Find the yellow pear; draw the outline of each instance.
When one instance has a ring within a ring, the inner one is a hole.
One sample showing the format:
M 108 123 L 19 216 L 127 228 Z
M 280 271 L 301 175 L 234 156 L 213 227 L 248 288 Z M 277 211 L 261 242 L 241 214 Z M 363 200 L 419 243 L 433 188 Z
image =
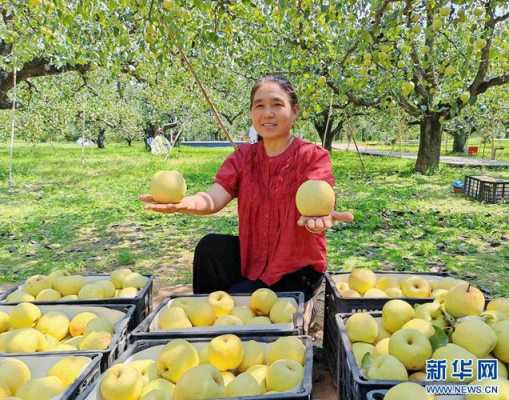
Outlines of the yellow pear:
M 418 372 L 415 372 L 409 376 L 409 381 L 416 382 L 422 382 L 426 380 L 426 376 L 427 376 L 426 372 L 420 371 L 416 371 Z
M 264 316 L 257 316 L 247 321 L 246 325 L 271 325 L 272 323 L 270 319 L 268 317 Z
M 357 342 L 352 345 L 352 350 L 356 361 L 359 366 L 363 365 L 362 364 L 362 360 L 365 355 L 365 354 L 370 353 L 370 354 L 374 353 L 375 347 L 371 344 L 361 342 Z
M 6 340 L 5 344 L 6 352 L 13 353 L 31 353 L 36 352 L 46 347 L 46 342 L 43 334 L 40 332 L 32 328 L 23 328 L 21 329 L 16 329 L 8 332 L 5 340 Z
M 232 311 L 231 315 L 236 317 L 240 319 L 245 324 L 255 316 L 251 309 L 247 306 L 236 306 Z
M 278 299 L 272 307 L 270 311 L 269 316 L 272 322 L 276 324 L 279 323 L 293 323 L 293 316 L 297 309 L 295 302 L 291 300 L 285 299 Z
M 415 371 L 424 369 L 426 362 L 431 356 L 433 352 L 429 338 L 425 335 L 417 330 L 413 329 L 401 329 L 394 333 L 389 340 L 389 351 L 390 355 L 395 356 L 409 370 Z
M 34 275 L 26 280 L 25 284 L 22 286 L 25 292 L 30 294 L 35 297 L 44 289 L 48 289 L 51 288 L 51 280 L 47 276 L 41 275 Z
M 187 316 L 183 308 L 174 306 L 176 307 L 164 307 L 161 311 L 158 316 L 158 321 L 159 329 L 180 329 L 191 328 L 192 325 Z
M 22 361 L 18 359 L 14 358 L 6 358 L 0 358 L 0 382 L 4 383 L 9 389 L 12 394 L 16 393 L 19 387 L 31 379 L 31 372 L 28 366 Z
M 383 326 L 388 332 L 393 333 L 399 329 L 407 322 L 414 318 L 415 312 L 411 305 L 406 302 L 402 300 L 395 299 L 389 301 L 383 306 L 382 313 L 382 320 Z
M 260 288 L 253 292 L 250 297 L 250 307 L 254 314 L 260 316 L 268 316 L 272 307 L 276 302 L 278 298 L 276 293 L 270 289 L 266 288 Z
M 69 295 L 61 297 L 60 301 L 75 301 L 79 299 L 77 295 Z
M 79 344 L 79 350 L 103 350 L 107 349 L 110 345 L 112 340 L 112 334 L 108 332 L 92 332 L 87 335 L 83 337 Z
M 48 289 L 44 289 L 39 292 L 35 300 L 41 302 L 49 302 L 56 301 L 60 300 L 62 296 L 61 296 L 60 292 L 56 291 L 55 289 L 49 288 Z
M 356 291 L 352 289 L 348 290 L 341 292 L 341 296 L 345 298 L 357 298 L 362 297 L 361 294 Z
M 459 378 L 452 377 L 453 369 L 452 361 L 459 359 L 468 360 L 473 360 L 473 377 L 471 378 L 467 378 L 463 381 L 469 383 L 473 378 L 477 374 L 475 373 L 476 361 L 476 356 L 465 349 L 453 343 L 450 343 L 445 346 L 440 347 L 435 350 L 432 356 L 432 359 L 437 359 L 446 360 L 447 364 L 447 382 L 460 382 Z
M 412 298 L 427 298 L 431 297 L 431 287 L 428 281 L 423 278 L 419 276 L 411 276 L 411 277 L 404 279 L 400 282 L 400 286 L 404 296 Z
M 375 356 L 371 364 L 367 370 L 366 375 L 368 379 L 385 380 L 393 380 L 408 381 L 408 374 L 406 369 L 404 365 L 395 357 L 391 355 L 381 355 L 379 356 Z
M 414 382 L 404 382 L 390 388 L 384 396 L 384 400 L 410 400 L 408 399 L 417 400 L 432 400 L 433 396 L 428 394 L 424 387 Z
M 394 298 L 398 298 L 403 297 L 403 294 L 400 288 L 389 288 L 384 292 L 386 292 L 388 296 Z
M 435 330 L 430 321 L 427 321 L 423 319 L 421 319 L 415 318 L 405 323 L 401 328 L 402 329 L 414 329 L 420 332 L 429 338 L 434 335 L 435 331 Z
M 9 325 L 11 329 L 30 328 L 35 326 L 42 314 L 40 309 L 35 305 L 31 303 L 19 303 L 11 309 L 9 317 Z
M 111 280 L 100 280 L 96 282 L 96 286 L 97 285 L 102 288 L 104 298 L 113 298 L 115 295 L 115 287 Z
M 167 343 L 161 351 L 157 362 L 157 366 L 160 376 L 174 383 L 176 383 L 185 372 L 190 369 L 199 365 L 200 362 L 199 355 L 195 347 L 184 339 L 175 339 Z
M 137 369 L 127 364 L 116 364 L 110 368 L 105 372 L 99 385 L 99 389 L 101 394 L 102 400 L 138 400 L 141 394 L 143 387 L 143 381 L 141 375 Z
M 198 346 L 194 345 L 197 351 L 199 356 L 200 364 L 209 363 L 208 356 L 208 343 L 204 343 L 202 346 Z
M 266 389 L 266 378 L 268 370 L 268 365 L 258 364 L 250 367 L 246 372 L 252 375 L 263 388 Z
M 69 333 L 73 336 L 82 336 L 87 326 L 90 321 L 97 318 L 97 315 L 91 312 L 82 312 L 75 315 L 71 320 L 69 326 Z
M 30 302 L 35 300 L 35 297 L 30 294 L 23 291 L 22 289 L 18 288 L 18 289 L 11 293 L 6 297 L 6 301 L 15 303 L 22 302 Z
M 114 326 L 111 322 L 104 318 L 99 317 L 91 320 L 90 320 L 86 326 L 84 333 L 83 333 L 85 336 L 93 332 L 107 332 L 113 334 L 114 330 Z
M 352 343 L 359 342 L 374 343 L 378 335 L 378 326 L 375 318 L 368 313 L 357 313 L 350 316 L 346 322 L 346 332 L 348 336 Z
M 39 320 L 36 326 L 37 330 L 45 334 L 51 335 L 59 341 L 66 337 L 69 327 L 70 322 L 67 316 L 63 313 L 54 311 L 55 312 L 49 312 L 43 315 Z
M 253 396 L 258 396 L 264 393 L 264 389 L 252 375 L 248 373 L 244 372 L 236 376 L 225 388 L 225 395 L 228 397 Z M 297 363 L 301 369 L 301 365 Z
M 57 289 L 54 286 L 56 279 L 60 277 L 69 275 L 70 274 L 66 271 L 62 270 L 57 270 L 53 271 L 49 274 L 48 275 L 49 280 L 50 280 L 51 286 L 53 289 Z
M 159 375 L 156 361 L 151 359 L 144 359 L 142 360 L 136 360 L 131 362 L 130 361 L 128 365 L 137 369 L 141 376 L 143 381 L 144 387 L 152 381 L 158 378 Z
M 6 312 L 0 311 L 0 334 L 9 330 L 9 316 Z
M 210 364 L 204 364 L 192 368 L 186 371 L 178 381 L 175 387 L 173 395 L 173 400 L 200 400 L 221 398 L 225 397 L 225 388 L 223 378 L 220 372 Z
M 148 278 L 136 272 L 131 272 L 133 273 L 128 274 L 124 277 L 123 288 L 134 287 L 134 288 L 141 289 L 145 287 L 148 281 Z
M 439 327 L 443 329 L 447 327 L 447 321 L 446 321 L 440 304 L 436 302 L 427 303 L 416 306 L 415 311 L 415 319 L 422 319 L 431 323 L 431 325 Z
M 187 315 L 193 326 L 211 326 L 216 319 L 216 315 L 213 308 L 208 302 L 209 301 L 202 301 L 196 301 L 192 302 L 187 306 L 186 311 Z
M 240 339 L 236 335 L 228 334 L 216 337 L 209 342 L 208 349 L 208 358 L 210 363 L 219 370 L 222 371 L 238 368 L 242 361 L 244 356 L 244 348 Z
M 105 297 L 104 294 L 103 286 L 96 283 L 90 283 L 85 285 L 79 290 L 78 297 L 81 301 L 82 300 L 103 299 Z
M 126 298 L 132 298 L 136 297 L 138 293 L 138 289 L 137 289 L 133 287 L 129 287 L 119 290 L 118 294 L 115 295 L 115 297 Z
M 311 217 L 328 216 L 334 208 L 335 200 L 335 194 L 333 189 L 328 182 L 321 180 L 307 180 L 300 185 L 296 194 L 296 206 L 301 215 Z
M 208 297 L 208 301 L 212 307 L 217 317 L 220 317 L 231 313 L 235 305 L 233 298 L 227 293 L 223 291 L 217 291 L 210 293 Z
M 85 277 L 78 275 L 70 275 L 68 276 L 64 276 L 58 277 L 54 280 L 53 284 L 53 288 L 60 292 L 63 296 L 74 295 L 78 295 L 82 287 L 85 286 L 86 282 Z
M 5 400 L 5 399 L 9 399 L 9 397 L 11 393 L 7 385 L 4 383 L 0 381 L 0 399 Z
M 439 302 L 445 301 L 445 297 L 448 291 L 449 290 L 441 289 L 434 289 L 431 294 L 432 297 Z
M 232 373 L 228 371 L 220 371 L 221 374 L 223 378 L 223 380 L 225 387 L 232 381 L 235 379 L 235 375 Z
M 244 355 L 242 361 L 238 367 L 238 370 L 242 372 L 248 370 L 251 366 L 264 363 L 264 348 L 261 343 L 257 342 L 253 340 L 248 340 L 250 341 L 242 342 L 242 344 L 244 351 Z
M 389 355 L 389 347 L 390 337 L 387 337 L 377 342 L 375 348 L 373 352 L 374 355 Z
M 348 282 L 344 281 L 338 281 L 340 282 L 336 282 L 336 287 L 340 293 L 345 291 L 350 290 L 350 288 L 348 284 Z
M 152 196 L 157 203 L 178 203 L 184 196 L 187 188 L 185 180 L 181 173 L 175 170 L 169 171 L 159 171 L 153 175 L 150 185 L 150 192 Z
M 120 268 L 122 269 L 117 269 L 112 272 L 111 275 L 111 280 L 114 285 L 116 289 L 120 289 L 124 288 L 124 284 L 125 278 L 128 275 L 133 272 L 130 269 L 126 268 Z
M 485 300 L 483 293 L 478 289 L 467 283 L 456 285 L 454 288 L 450 289 L 445 298 L 445 308 L 446 312 L 457 318 L 472 315 L 480 315 L 483 310 L 484 310 Z
M 498 311 L 490 310 L 481 313 L 480 316 L 489 326 L 492 326 L 497 323 L 501 321 L 509 319 L 504 314 Z
M 280 392 L 291 390 L 297 387 L 302 382 L 304 375 L 304 369 L 302 365 L 294 360 L 283 359 L 274 362 L 269 367 L 267 372 L 266 381 L 267 390 L 274 390 Z
M 376 282 L 377 278 L 374 272 L 366 268 L 356 268 L 350 273 L 349 278 L 349 284 L 350 288 L 356 291 L 362 295 L 369 289 L 376 287 Z
M 497 298 L 492 300 L 491 300 L 488 304 L 486 308 L 487 311 L 497 311 L 503 314 L 509 319 L 509 298 Z
M 377 343 L 382 340 L 391 336 L 391 334 L 385 330 L 383 326 L 382 319 L 377 317 L 375 319 L 377 323 L 378 329 L 378 333 L 377 337 L 375 341 Z
M 165 391 L 158 389 L 153 389 L 151 391 L 141 395 L 139 400 L 167 400 L 171 398 L 172 397 L 165 392 Z
M 141 399 L 143 399 L 143 396 L 147 396 L 149 392 L 156 390 L 161 391 L 166 394 L 166 399 L 171 399 L 174 391 L 175 385 L 167 380 L 162 378 L 159 378 L 152 380 L 142 388 Z
M 382 290 L 375 288 L 370 288 L 365 292 L 363 297 L 368 298 L 383 298 L 388 297 L 387 293 Z
M 19 388 L 16 393 L 16 396 L 24 400 L 49 400 L 65 391 L 65 386 L 61 380 L 55 376 L 46 376 L 28 381 Z
M 273 342 L 269 343 L 266 352 L 266 360 L 267 366 L 278 360 L 285 359 L 295 360 L 304 366 L 305 357 L 306 353 L 306 348 L 303 342 L 299 338 L 292 336 L 288 336 L 286 337 L 282 337 Z
M 499 360 L 505 363 L 509 363 L 509 320 L 505 320 L 494 324 L 493 329 L 497 336 L 497 342 L 495 347 L 493 353 Z
M 82 372 L 90 362 L 90 360 L 88 357 L 78 356 L 69 356 L 61 359 L 50 368 L 48 372 L 48 376 L 53 376 L 57 377 L 61 380 L 65 387 L 70 385 L 79 377 Z
M 376 288 L 380 289 L 384 291 L 385 291 L 390 288 L 400 288 L 399 281 L 395 276 L 387 275 L 381 275 L 377 280 L 376 284 Z
M 489 354 L 494 348 L 497 343 L 497 336 L 492 328 L 479 318 L 468 318 L 459 321 L 456 325 L 452 337 L 452 342 L 467 350 L 479 358 L 483 358 Z
M 223 315 L 225 316 L 218 317 L 214 323 L 213 325 L 216 326 L 239 326 L 243 325 L 243 322 L 239 318 L 232 315 Z
M 463 283 L 467 283 L 465 281 L 456 279 L 451 277 L 447 277 L 443 278 L 431 280 L 431 286 L 433 290 L 438 289 L 450 290 L 451 289 L 459 284 Z

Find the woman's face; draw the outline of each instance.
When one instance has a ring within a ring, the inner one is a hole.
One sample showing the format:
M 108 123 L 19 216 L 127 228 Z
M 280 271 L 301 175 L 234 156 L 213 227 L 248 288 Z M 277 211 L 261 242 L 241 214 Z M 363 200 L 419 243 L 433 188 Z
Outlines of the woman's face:
M 297 107 L 292 107 L 289 96 L 277 83 L 271 82 L 265 82 L 259 87 L 254 96 L 251 111 L 252 124 L 257 132 L 262 138 L 267 139 L 278 138 L 289 135 L 293 124 L 297 116 L 298 111 Z

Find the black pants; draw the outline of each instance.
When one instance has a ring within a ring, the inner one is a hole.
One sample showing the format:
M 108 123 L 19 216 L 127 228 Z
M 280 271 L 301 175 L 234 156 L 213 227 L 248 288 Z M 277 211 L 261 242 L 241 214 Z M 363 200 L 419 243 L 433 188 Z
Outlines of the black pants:
M 257 289 L 267 287 L 275 291 L 300 291 L 304 293 L 305 301 L 311 299 L 316 293 L 320 287 L 323 279 L 323 273 L 318 272 L 310 266 L 306 266 L 295 272 L 285 275 L 277 282 L 270 286 L 259 280 L 253 281 L 241 276 L 240 245 L 238 236 L 215 234 L 209 234 L 201 239 L 195 250 L 193 265 L 193 293 L 202 294 L 222 290 L 232 293 L 251 293 Z

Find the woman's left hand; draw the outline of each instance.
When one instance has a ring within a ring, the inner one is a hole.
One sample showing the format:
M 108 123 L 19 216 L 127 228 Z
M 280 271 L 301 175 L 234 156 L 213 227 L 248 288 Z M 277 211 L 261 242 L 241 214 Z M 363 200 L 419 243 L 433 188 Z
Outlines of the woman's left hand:
M 330 215 L 319 217 L 309 217 L 301 216 L 297 222 L 298 225 L 304 227 L 312 233 L 321 233 L 330 228 L 338 222 L 352 222 L 354 218 L 352 213 L 346 212 L 342 212 L 332 211 Z

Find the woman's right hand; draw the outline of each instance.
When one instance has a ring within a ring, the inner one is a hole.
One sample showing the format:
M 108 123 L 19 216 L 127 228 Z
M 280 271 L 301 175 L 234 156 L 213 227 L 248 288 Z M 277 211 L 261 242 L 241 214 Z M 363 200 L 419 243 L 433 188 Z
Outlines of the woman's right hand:
M 186 213 L 195 211 L 196 209 L 195 199 L 191 196 L 184 197 L 179 203 L 156 203 L 151 195 L 140 195 L 139 200 L 143 202 L 145 210 L 149 210 L 162 213 L 175 213 L 177 212 Z

